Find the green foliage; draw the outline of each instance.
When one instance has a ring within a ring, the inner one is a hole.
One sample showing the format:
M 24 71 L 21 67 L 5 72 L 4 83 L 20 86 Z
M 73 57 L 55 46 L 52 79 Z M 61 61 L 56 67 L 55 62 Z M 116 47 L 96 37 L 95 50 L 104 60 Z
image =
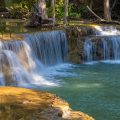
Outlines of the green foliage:
M 6 28 L 5 25 L 4 26 L 1 22 L 0 24 L 0 34 L 3 35 L 5 31 Z
M 51 17 L 52 17 L 52 8 L 53 7 L 49 6 L 48 11 L 48 16 Z
M 68 12 L 68 17 L 73 18 L 78 18 L 85 17 L 88 11 L 87 10 L 86 5 L 87 7 L 86 3 L 80 5 L 73 3 L 75 2 L 71 2 L 69 3 Z M 56 14 L 56 18 L 59 18 L 60 19 L 64 17 L 64 0 L 56 0 L 55 9 Z M 52 8 L 50 3 L 49 2 L 48 9 L 48 16 L 52 17 Z
M 20 3 L 19 4 L 15 3 L 10 7 L 11 15 L 13 18 L 19 18 L 21 19 L 22 18 L 28 17 L 30 13 L 29 10 L 28 6 L 26 4 Z
M 64 14 L 64 0 L 60 0 L 60 1 L 57 0 L 56 3 L 55 7 L 56 17 L 59 18 L 63 18 Z
M 87 16 L 87 13 L 88 11 L 86 6 L 88 5 L 86 3 L 80 4 L 75 4 L 71 3 L 70 5 L 71 9 L 69 17 L 70 16 L 71 17 L 78 18 L 83 17 L 83 18 Z
M 88 11 L 87 6 L 86 8 L 87 4 L 85 2 L 82 6 L 81 4 L 81 7 L 78 8 L 78 12 L 80 12 L 82 17 L 87 17 Z
M 63 18 L 64 14 L 64 0 L 56 0 L 55 7 L 55 12 L 56 16 L 58 19 Z M 48 16 L 51 17 L 52 17 L 52 7 L 50 2 L 48 5 Z
M 22 6 L 26 5 L 28 7 L 29 11 L 30 11 L 33 5 L 37 0 L 13 0 L 13 3 L 20 4 L 24 5 Z
M 74 9 L 74 4 L 72 3 L 70 3 L 68 9 L 68 16 L 71 18 L 80 18 L 81 17 L 81 13 L 75 12 Z
M 5 2 L 6 7 L 10 7 L 12 4 L 12 0 L 4 0 Z
M 14 18 L 19 18 L 17 19 L 21 18 L 19 19 L 24 18 L 28 18 L 30 15 L 31 9 L 33 5 L 37 0 L 10 0 L 8 1 L 12 1 L 12 4 L 13 5 L 9 6 L 9 8 L 11 12 L 11 17 Z
M 28 18 L 32 9 L 31 9 L 33 5 L 37 0 L 5 0 L 5 2 L 10 1 L 8 2 L 9 6 L 11 4 L 12 6 L 10 8 L 12 17 L 15 18 Z M 86 17 L 87 15 L 87 9 L 86 7 L 87 3 L 85 2 L 81 4 L 81 3 L 77 1 L 77 2 L 70 1 L 69 3 L 68 12 L 68 17 L 73 18 L 77 18 Z M 55 3 L 55 10 L 56 18 L 60 19 L 64 17 L 64 0 L 56 0 Z M 48 16 L 51 17 L 52 17 L 52 13 L 51 0 L 49 0 L 45 3 L 47 3 L 48 11 Z M 12 1 L 12 5 L 11 3 Z

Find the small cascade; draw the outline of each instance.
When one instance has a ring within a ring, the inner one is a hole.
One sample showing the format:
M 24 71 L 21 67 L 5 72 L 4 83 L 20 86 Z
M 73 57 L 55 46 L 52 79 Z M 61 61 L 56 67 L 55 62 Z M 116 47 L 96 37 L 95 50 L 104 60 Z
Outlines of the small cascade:
M 94 26 L 95 29 L 93 30 L 95 35 L 102 35 L 100 36 L 105 35 L 107 36 L 108 34 L 108 36 L 113 35 L 120 35 L 120 31 L 115 28 L 117 27 L 113 26 Z
M 120 31 L 119 31 L 113 27 L 99 27 L 99 31 L 97 27 L 96 35 L 94 36 L 85 38 L 84 47 L 84 57 L 86 62 L 89 62 L 99 60 L 120 60 Z
M 43 76 L 44 72 L 48 72 L 46 70 L 46 66 L 56 65 L 57 64 L 62 63 L 66 61 L 67 51 L 67 40 L 64 32 L 62 31 L 51 31 L 53 32 L 48 32 L 29 34 L 25 34 L 25 40 L 23 41 L 0 41 L 0 84 L 3 85 L 20 85 L 29 83 L 30 84 L 50 85 L 55 85 L 55 83 L 50 81 L 47 81 Z
M 16 84 L 23 82 L 24 80 L 24 84 L 26 81 L 26 83 L 30 83 L 29 82 L 31 78 L 29 78 L 29 75 L 25 68 L 21 65 L 19 60 L 15 53 L 9 50 L 3 50 L 2 52 L 1 50 L 0 57 L 0 71 L 2 75 L 4 75 L 3 79 L 2 77 L 2 81 L 1 85 L 18 85 Z
M 102 39 L 101 43 L 102 41 L 102 44 L 103 48 L 102 46 L 103 50 L 102 51 L 103 55 L 103 59 L 105 60 L 110 59 L 110 51 L 109 53 L 110 49 L 108 43 L 105 39 Z
M 92 61 L 93 60 L 93 56 L 94 46 L 92 42 L 93 41 L 88 40 L 88 37 L 85 41 L 84 45 L 84 49 L 85 59 L 87 61 Z
M 62 31 L 56 31 L 49 33 L 50 32 L 36 33 L 33 35 L 25 35 L 27 36 L 27 40 L 26 41 L 29 45 L 34 51 L 36 57 L 41 60 L 41 62 L 47 65 L 51 65 L 60 63 L 65 62 L 67 53 L 67 42 L 65 33 Z

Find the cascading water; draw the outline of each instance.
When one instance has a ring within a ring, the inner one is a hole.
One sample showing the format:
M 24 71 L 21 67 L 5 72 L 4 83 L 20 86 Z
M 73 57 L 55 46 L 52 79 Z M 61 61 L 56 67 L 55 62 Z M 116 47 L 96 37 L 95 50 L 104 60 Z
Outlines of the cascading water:
M 110 51 L 109 53 L 110 49 L 108 43 L 106 40 L 107 39 L 102 39 L 102 44 L 103 48 L 102 46 L 103 50 L 102 52 L 104 57 L 103 58 L 104 60 L 109 59 L 110 59 Z
M 112 35 L 120 35 L 120 31 L 115 28 L 117 27 L 111 26 L 94 26 L 95 30 L 93 30 L 95 35 L 97 36 L 100 35 L 109 35 L 107 36 Z
M 89 37 L 86 38 L 84 44 L 84 51 L 85 61 L 90 62 L 90 61 L 101 60 L 120 60 L 120 31 L 119 31 L 113 27 L 96 27 L 95 34 L 95 36 Z
M 27 35 L 27 39 L 26 41 L 32 49 L 33 51 L 34 49 L 35 56 L 41 60 L 41 62 L 47 65 L 58 64 L 56 63 L 64 62 L 66 60 L 67 48 L 67 42 L 65 33 L 62 31 L 55 31 L 53 32 L 49 32 L 37 33 L 33 35 Z
M 89 39 L 88 41 L 88 37 L 85 41 L 84 45 L 84 49 L 85 57 L 86 61 L 92 61 L 93 59 L 93 44 Z
M 49 66 L 61 63 L 66 61 L 67 47 L 67 42 L 65 34 L 63 31 L 54 31 L 50 32 L 47 32 L 30 34 L 26 34 L 25 36 L 25 40 L 23 41 L 0 41 L 0 84 L 3 85 L 22 85 L 28 83 L 32 84 L 49 85 L 55 85 L 55 83 L 50 81 L 47 81 L 43 76 L 47 70 L 45 66 Z

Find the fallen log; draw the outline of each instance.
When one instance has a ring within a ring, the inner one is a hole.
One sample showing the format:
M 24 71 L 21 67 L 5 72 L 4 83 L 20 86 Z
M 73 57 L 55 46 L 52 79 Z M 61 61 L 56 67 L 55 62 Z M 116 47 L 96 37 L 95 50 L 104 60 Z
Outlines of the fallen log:
M 87 6 L 88 10 L 99 20 L 95 22 L 97 22 L 107 24 L 115 24 L 120 25 L 120 22 L 118 21 L 114 21 L 112 20 L 108 21 L 104 19 L 103 19 L 96 14 L 96 13 L 91 10 L 89 6 Z
M 92 10 L 88 5 L 87 8 L 96 18 L 97 18 L 101 21 L 105 20 L 100 17 L 94 12 Z
M 105 21 L 100 21 L 100 23 L 109 24 L 113 24 L 120 25 L 120 22 L 118 21 L 111 21 L 113 20 L 109 21 L 103 20 Z

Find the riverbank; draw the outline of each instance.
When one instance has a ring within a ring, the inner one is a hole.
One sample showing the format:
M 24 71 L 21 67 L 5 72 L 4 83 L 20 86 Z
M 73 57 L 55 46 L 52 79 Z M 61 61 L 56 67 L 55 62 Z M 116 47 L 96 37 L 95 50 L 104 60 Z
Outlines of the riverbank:
M 68 103 L 63 100 L 55 95 L 44 91 L 38 91 L 29 89 L 12 87 L 0 87 L 0 119 L 3 120 L 30 120 L 34 119 L 39 120 L 93 120 L 93 118 L 89 116 L 84 113 L 78 111 L 74 111 L 70 108 Z

